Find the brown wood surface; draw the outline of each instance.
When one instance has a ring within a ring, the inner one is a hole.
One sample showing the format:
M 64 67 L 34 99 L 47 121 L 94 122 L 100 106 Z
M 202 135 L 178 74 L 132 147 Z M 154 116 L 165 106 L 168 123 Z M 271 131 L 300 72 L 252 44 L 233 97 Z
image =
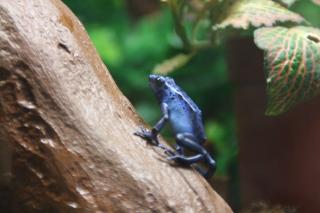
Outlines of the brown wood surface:
M 98 55 L 80 22 L 60 0 L 0 0 L 0 119 L 1 147 L 12 147 L 5 153 L 12 154 L 12 162 L 10 188 L 10 212 L 33 212 L 38 210 L 42 212 L 212 212 L 223 213 L 232 211 L 224 201 L 196 171 L 189 169 L 170 166 L 161 151 L 146 145 L 144 141 L 132 135 L 141 124 L 141 120 L 137 115 L 132 106 L 119 90 Z M 3 166 L 2 172 L 9 169 Z

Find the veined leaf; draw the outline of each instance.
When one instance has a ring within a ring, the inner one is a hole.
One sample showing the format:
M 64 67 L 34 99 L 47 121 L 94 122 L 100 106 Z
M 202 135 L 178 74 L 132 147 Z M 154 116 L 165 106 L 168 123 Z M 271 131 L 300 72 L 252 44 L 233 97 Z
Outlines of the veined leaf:
M 194 54 L 179 54 L 175 56 L 174 57 L 167 60 L 166 60 L 160 64 L 159 64 L 154 68 L 153 73 L 155 73 L 165 75 L 169 73 L 174 71 L 174 70 L 183 66 L 191 59 Z
M 312 0 L 314 3 L 320 5 L 320 0 Z
M 299 26 L 290 28 L 281 27 L 261 28 L 256 30 L 254 34 L 255 42 L 259 48 L 265 50 L 265 61 L 267 76 L 267 85 L 268 105 L 266 114 L 271 115 L 277 115 L 286 111 L 298 103 L 314 96 L 320 93 L 320 29 L 310 27 Z
M 255 27 L 266 26 L 271 26 L 278 22 L 287 22 L 300 23 L 304 21 L 304 20 L 300 15 L 289 10 L 277 3 L 271 0 L 231 0 L 232 3 L 227 7 L 226 12 L 223 17 L 218 24 L 214 25 L 213 28 L 214 30 L 218 29 L 222 29 L 231 26 L 235 28 L 244 29 L 248 29 L 250 25 Z

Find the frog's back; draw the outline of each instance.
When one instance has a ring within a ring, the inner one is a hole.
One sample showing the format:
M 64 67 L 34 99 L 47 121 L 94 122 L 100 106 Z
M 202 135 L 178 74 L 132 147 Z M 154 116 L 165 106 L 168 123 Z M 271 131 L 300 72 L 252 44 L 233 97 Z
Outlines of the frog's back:
M 195 140 L 199 143 L 203 143 L 206 139 L 203 125 L 202 116 L 202 112 L 194 102 L 179 86 L 175 85 L 176 86 L 170 90 L 172 90 L 166 101 L 168 105 L 169 110 L 170 114 L 170 123 L 172 128 L 175 133 L 190 133 L 195 136 Z

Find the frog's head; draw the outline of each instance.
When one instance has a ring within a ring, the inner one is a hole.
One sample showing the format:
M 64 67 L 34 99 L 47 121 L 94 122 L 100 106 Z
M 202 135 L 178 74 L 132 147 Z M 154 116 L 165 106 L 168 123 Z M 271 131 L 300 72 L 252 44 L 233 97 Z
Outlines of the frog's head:
M 168 87 L 169 86 L 175 84 L 173 79 L 169 77 L 159 75 L 151 74 L 153 75 L 149 75 L 149 83 L 151 88 L 156 92 L 158 92 L 166 90 Z

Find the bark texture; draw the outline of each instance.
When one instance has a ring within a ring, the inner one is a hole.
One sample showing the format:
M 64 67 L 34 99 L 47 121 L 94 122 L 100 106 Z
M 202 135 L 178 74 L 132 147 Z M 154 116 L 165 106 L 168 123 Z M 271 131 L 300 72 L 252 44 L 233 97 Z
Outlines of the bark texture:
M 119 90 L 96 52 L 79 20 L 58 0 L 0 0 L 0 146 L 7 148 L 7 157 L 1 156 L 7 163 L 0 168 L 2 183 L 8 183 L 8 167 L 11 163 L 10 198 L 10 210 L 14 212 L 32 212 L 36 211 L 55 212 L 216 212 L 220 213 L 231 212 L 230 208 L 198 173 L 190 169 L 174 167 L 168 164 L 160 150 L 147 146 L 143 140 L 132 135 L 142 123 L 132 106 Z

